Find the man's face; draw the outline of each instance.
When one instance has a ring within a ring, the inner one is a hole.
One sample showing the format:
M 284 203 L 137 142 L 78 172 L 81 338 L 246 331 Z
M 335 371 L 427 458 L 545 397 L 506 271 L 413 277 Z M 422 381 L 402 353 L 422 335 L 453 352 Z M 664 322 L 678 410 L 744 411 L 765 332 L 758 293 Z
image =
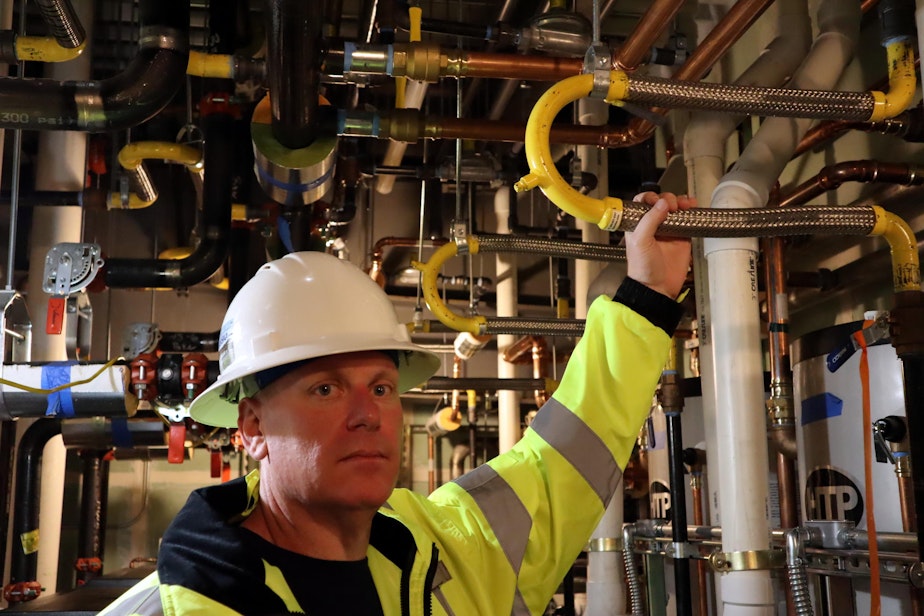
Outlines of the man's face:
M 269 482 L 276 493 L 285 497 L 292 505 L 330 510 L 378 509 L 392 492 L 399 471 L 403 413 L 397 389 L 398 372 L 393 361 L 382 352 L 370 351 L 327 356 L 310 362 L 281 377 L 248 401 L 242 402 L 240 427 L 254 433 L 253 419 L 257 423 L 256 439 L 244 438 L 249 453 L 261 462 L 261 482 Z

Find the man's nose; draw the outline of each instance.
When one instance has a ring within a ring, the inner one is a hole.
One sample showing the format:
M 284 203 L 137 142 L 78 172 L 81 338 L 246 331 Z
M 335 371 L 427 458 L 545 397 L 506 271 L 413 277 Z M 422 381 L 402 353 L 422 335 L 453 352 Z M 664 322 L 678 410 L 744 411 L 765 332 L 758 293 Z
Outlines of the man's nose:
M 348 412 L 348 427 L 351 429 L 358 429 L 363 428 L 371 430 L 377 430 L 381 424 L 381 414 L 380 401 L 374 396 L 372 392 L 368 391 L 363 388 L 358 388 L 351 391 L 350 402 L 350 408 Z

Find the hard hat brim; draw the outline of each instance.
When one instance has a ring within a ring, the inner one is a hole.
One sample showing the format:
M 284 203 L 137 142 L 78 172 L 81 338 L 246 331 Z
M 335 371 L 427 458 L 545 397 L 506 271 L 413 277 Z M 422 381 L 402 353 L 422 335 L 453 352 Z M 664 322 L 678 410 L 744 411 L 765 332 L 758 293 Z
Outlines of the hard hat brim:
M 399 392 L 403 393 L 423 383 L 437 372 L 441 362 L 437 355 L 411 343 L 397 341 L 393 338 L 376 342 L 367 339 L 348 341 L 339 348 L 332 349 L 329 345 L 292 347 L 286 348 L 270 356 L 261 358 L 259 365 L 244 366 L 237 370 L 224 373 L 208 388 L 192 401 L 189 411 L 191 419 L 205 425 L 228 428 L 237 426 L 238 410 L 237 401 L 229 401 L 224 396 L 227 385 L 260 371 L 298 361 L 354 352 L 383 350 L 381 351 L 398 351 Z

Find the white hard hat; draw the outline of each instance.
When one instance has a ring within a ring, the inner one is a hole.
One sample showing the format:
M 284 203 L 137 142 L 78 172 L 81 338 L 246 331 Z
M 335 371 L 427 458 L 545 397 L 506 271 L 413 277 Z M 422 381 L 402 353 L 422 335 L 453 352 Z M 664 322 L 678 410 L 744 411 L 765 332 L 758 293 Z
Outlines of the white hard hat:
M 322 252 L 298 252 L 266 264 L 241 289 L 230 304 L 222 323 L 219 342 L 220 378 L 192 402 L 189 415 L 197 422 L 218 427 L 237 426 L 237 400 L 255 392 L 242 392 L 244 378 L 268 369 L 308 359 L 344 353 L 373 350 L 394 351 L 399 371 L 399 391 L 403 392 L 422 383 L 436 372 L 441 363 L 436 355 L 412 343 L 406 326 L 399 322 L 391 301 L 378 285 L 353 264 Z

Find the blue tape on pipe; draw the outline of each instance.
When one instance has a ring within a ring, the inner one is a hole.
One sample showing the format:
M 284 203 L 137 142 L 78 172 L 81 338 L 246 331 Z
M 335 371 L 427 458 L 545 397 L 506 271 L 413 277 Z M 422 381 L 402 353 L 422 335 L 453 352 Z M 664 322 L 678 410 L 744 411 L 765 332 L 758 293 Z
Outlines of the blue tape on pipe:
M 122 448 L 131 448 L 134 446 L 132 436 L 127 424 L 127 419 L 123 417 L 115 417 L 110 420 L 111 426 L 111 431 L 113 444 L 117 447 Z
M 802 402 L 801 407 L 802 411 L 801 424 L 804 426 L 811 423 L 839 416 L 843 413 L 843 400 L 828 392 L 827 392 L 806 398 Z
M 71 382 L 70 369 L 77 362 L 53 362 L 42 366 L 41 385 L 42 389 L 52 389 Z M 70 418 L 75 416 L 71 388 L 66 388 L 48 395 L 48 404 L 45 415 L 50 416 Z

